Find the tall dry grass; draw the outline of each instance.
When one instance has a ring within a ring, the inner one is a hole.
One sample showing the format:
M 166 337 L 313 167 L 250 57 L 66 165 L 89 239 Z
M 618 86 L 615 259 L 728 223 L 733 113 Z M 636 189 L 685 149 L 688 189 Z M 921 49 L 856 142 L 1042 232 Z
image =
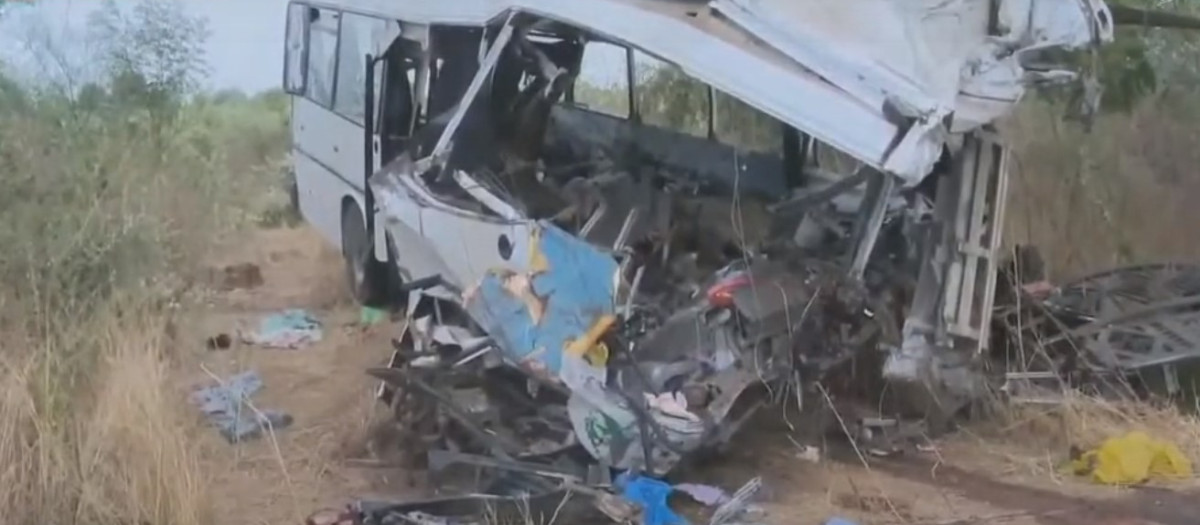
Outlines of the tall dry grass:
M 1195 124 L 1198 115 L 1190 96 L 1166 93 L 1145 99 L 1130 112 L 1101 115 L 1089 133 L 1080 125 L 1062 121 L 1063 109 L 1035 100 L 1028 101 L 1004 127 L 1003 132 L 1015 150 L 1005 240 L 1036 245 L 1045 257 L 1053 278 L 1062 279 L 1119 265 L 1173 260 L 1190 261 L 1200 258 L 1200 239 L 1193 226 L 1200 223 L 1200 206 L 1195 205 L 1200 193 L 1200 129 Z
M 1063 122 L 1063 109 L 1039 100 L 1029 100 L 1001 129 L 1013 148 L 1014 160 L 1007 213 L 1006 242 L 1036 245 L 1046 261 L 1049 279 L 1058 282 L 1123 265 L 1166 261 L 1195 262 L 1200 256 L 1200 237 L 1195 230 L 1200 221 L 1200 129 L 1194 124 L 1198 115 L 1194 95 L 1167 91 L 1142 101 L 1129 112 L 1101 115 L 1089 132 L 1077 123 Z M 1053 469 L 1071 446 L 1088 447 L 1137 429 L 1176 443 L 1192 458 L 1200 461 L 1200 421 L 1195 410 L 1179 411 L 1180 405 L 1163 400 L 1115 402 L 1067 391 L 1061 403 L 1053 406 L 1008 406 L 980 430 L 988 441 L 1005 445 L 987 448 L 1038 471 Z M 1194 378 L 1180 378 L 1186 384 L 1193 384 Z
M 208 524 L 210 507 L 192 439 L 197 419 L 168 373 L 177 348 L 170 329 L 180 289 L 214 240 L 252 222 L 276 175 L 274 163 L 286 144 L 285 116 L 260 100 L 232 109 L 200 101 L 187 104 L 171 120 L 153 119 L 135 106 L 81 108 L 66 100 L 34 96 L 21 105 L 0 105 L 0 325 L 0 487 L 0 523 Z

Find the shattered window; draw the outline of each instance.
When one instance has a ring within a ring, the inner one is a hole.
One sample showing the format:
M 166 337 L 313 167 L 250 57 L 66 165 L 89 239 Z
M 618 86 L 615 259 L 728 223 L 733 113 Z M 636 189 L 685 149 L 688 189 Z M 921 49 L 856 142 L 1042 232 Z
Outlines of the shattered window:
M 815 166 L 829 173 L 841 176 L 848 176 L 856 173 L 863 163 L 852 156 L 822 142 L 814 140 L 812 146 L 813 151 L 808 157 Z
M 310 26 L 306 96 L 315 102 L 326 107 L 331 107 L 333 100 L 334 78 L 336 66 L 336 54 L 339 13 L 327 9 L 309 8 Z
M 779 121 L 736 98 L 720 91 L 714 89 L 714 131 L 717 140 L 741 150 L 782 155 L 783 127 Z
M 575 104 L 583 108 L 621 118 L 628 118 L 630 114 L 628 74 L 628 57 L 626 48 L 606 42 L 588 42 L 584 50 L 579 74 L 574 85 L 573 99 Z
M 288 93 L 297 95 L 304 93 L 305 53 L 307 30 L 307 6 L 296 4 L 291 4 L 288 9 L 287 34 L 285 52 L 284 90 Z
M 709 91 L 708 85 L 689 76 L 681 68 L 636 50 L 634 59 L 635 75 L 634 90 L 638 113 L 645 124 L 682 132 L 701 137 L 707 137 L 710 116 Z
M 358 123 L 363 123 L 364 113 L 366 54 L 375 52 L 376 37 L 382 37 L 387 28 L 387 21 L 354 14 L 344 14 L 340 31 L 340 46 L 338 50 L 337 85 L 334 110 Z

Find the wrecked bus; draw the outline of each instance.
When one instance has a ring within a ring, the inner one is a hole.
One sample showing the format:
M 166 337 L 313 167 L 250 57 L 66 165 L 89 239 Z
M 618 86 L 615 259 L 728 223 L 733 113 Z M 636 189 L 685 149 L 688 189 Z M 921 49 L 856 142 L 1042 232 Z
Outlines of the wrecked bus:
M 1073 80 L 1072 71 L 1046 65 L 1052 51 L 1093 47 L 1112 39 L 1111 16 L 1100 0 L 850 0 L 832 3 L 819 0 L 461 0 L 435 3 L 370 0 L 313 0 L 289 4 L 284 85 L 293 98 L 292 121 L 299 208 L 306 219 L 345 254 L 348 279 L 362 302 L 402 302 L 409 315 L 388 367 L 373 370 L 411 450 L 434 472 L 455 464 L 521 476 L 542 488 L 565 483 L 604 485 L 613 468 L 662 475 L 696 451 L 719 448 L 761 408 L 775 404 L 795 412 L 797 435 L 819 438 L 828 407 L 881 380 L 908 391 L 892 414 L 913 414 L 937 424 L 973 399 L 984 386 L 978 357 L 986 349 L 1007 183 L 1007 153 L 990 125 L 1016 105 L 1029 85 Z M 859 437 L 892 436 L 868 410 L 857 408 Z M 493 475 L 466 488 L 478 493 L 503 476 Z

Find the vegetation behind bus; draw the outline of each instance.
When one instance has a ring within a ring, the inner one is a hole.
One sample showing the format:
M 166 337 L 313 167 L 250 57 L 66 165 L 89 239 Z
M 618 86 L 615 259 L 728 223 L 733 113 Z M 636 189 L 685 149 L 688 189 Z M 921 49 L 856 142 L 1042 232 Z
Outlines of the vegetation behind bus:
M 166 377 L 166 365 L 180 357 L 166 327 L 175 325 L 173 303 L 214 241 L 287 201 L 280 181 L 288 143 L 287 100 L 281 93 L 211 95 L 198 90 L 206 68 L 200 52 L 208 35 L 203 22 L 167 0 L 144 0 L 130 9 L 116 10 L 111 2 L 88 25 L 89 35 L 69 35 L 92 42 L 99 73 L 80 85 L 68 80 L 89 77 L 62 60 L 62 50 L 49 48 L 50 38 L 32 40 L 30 54 L 46 60 L 44 70 L 64 73 L 49 80 L 19 81 L 0 63 L 0 247 L 0 436 L 1 514 L 7 523 L 111 524 L 168 523 L 183 525 L 208 523 L 211 506 L 199 468 L 200 452 L 193 440 L 195 421 Z M 6 16 L 23 6 L 3 6 Z

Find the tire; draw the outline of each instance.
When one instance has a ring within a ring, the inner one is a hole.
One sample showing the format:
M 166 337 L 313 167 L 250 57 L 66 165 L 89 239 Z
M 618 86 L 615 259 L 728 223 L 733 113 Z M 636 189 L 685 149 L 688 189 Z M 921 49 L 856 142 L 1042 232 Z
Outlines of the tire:
M 379 308 L 390 307 L 390 284 L 386 269 L 388 264 L 375 261 L 372 242 L 368 237 L 362 212 L 356 203 L 350 202 L 343 207 L 341 223 L 342 237 L 342 252 L 345 263 L 345 275 L 350 291 L 357 302 L 364 306 Z

